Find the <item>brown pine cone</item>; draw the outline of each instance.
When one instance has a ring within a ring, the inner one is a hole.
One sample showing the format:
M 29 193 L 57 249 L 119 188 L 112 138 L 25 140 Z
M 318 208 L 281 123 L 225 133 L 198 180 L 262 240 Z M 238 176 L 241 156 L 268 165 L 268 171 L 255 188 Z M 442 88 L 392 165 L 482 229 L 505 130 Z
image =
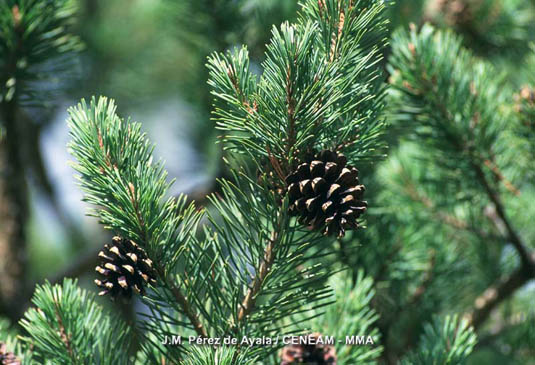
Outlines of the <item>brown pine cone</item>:
M 96 271 L 101 274 L 103 280 L 95 279 L 96 285 L 103 289 L 98 295 L 110 294 L 113 299 L 119 295 L 128 298 L 132 297 L 132 292 L 143 295 L 145 294 L 145 285 L 156 283 L 156 274 L 151 261 L 147 256 L 145 251 L 134 242 L 130 240 L 116 236 L 112 240 L 112 245 L 105 245 L 103 250 L 99 254 L 101 261 L 100 265 L 96 267 Z
M 355 167 L 346 166 L 347 159 L 344 155 L 328 150 L 323 150 L 314 156 L 310 157 L 286 178 L 290 214 L 298 216 L 300 222 L 314 229 L 320 230 L 326 235 L 334 235 L 342 237 L 347 229 L 357 229 L 359 225 L 357 221 L 361 214 L 365 212 L 367 204 L 362 198 L 365 189 L 364 185 L 359 184 L 358 171 Z

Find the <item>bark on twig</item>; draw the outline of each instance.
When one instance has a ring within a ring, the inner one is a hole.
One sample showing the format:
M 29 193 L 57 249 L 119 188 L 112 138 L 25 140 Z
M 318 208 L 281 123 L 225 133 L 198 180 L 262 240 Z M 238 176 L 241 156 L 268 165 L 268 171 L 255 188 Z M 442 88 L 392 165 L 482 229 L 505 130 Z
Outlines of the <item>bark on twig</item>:
M 172 283 L 168 282 L 168 286 L 173 296 L 177 302 L 181 307 L 184 313 L 188 318 L 193 326 L 198 335 L 202 337 L 209 337 L 205 327 L 201 323 L 199 318 L 195 312 L 191 307 L 189 302 L 186 297 L 182 294 L 181 290 Z M 161 267 L 158 267 L 158 273 L 161 278 L 165 278 L 166 277 Z
M 521 238 L 513 227 L 506 213 L 500 197 L 497 191 L 494 190 L 489 184 L 481 167 L 474 163 L 473 167 L 480 182 L 483 186 L 490 200 L 494 205 L 498 216 L 505 227 L 508 241 L 513 245 L 520 257 L 524 271 L 525 270 L 531 271 L 532 274 L 535 274 L 535 264 L 533 259 L 530 255 L 524 243 Z
M 262 287 L 262 285 L 274 262 L 275 256 L 274 249 L 278 236 L 278 232 L 273 231 L 265 250 L 264 257 L 260 264 L 254 279 L 241 305 L 238 315 L 238 321 L 240 322 L 251 312 L 255 305 L 256 301 L 256 297 Z
M 511 296 L 515 291 L 523 286 L 529 281 L 535 277 L 531 272 L 526 270 L 522 267 L 520 267 L 511 274 L 497 283 L 492 285 L 488 288 L 479 296 L 474 300 L 474 306 L 465 316 L 465 317 L 475 329 L 478 329 L 488 318 L 493 310 L 502 302 Z M 531 259 L 535 259 L 535 254 L 533 254 Z

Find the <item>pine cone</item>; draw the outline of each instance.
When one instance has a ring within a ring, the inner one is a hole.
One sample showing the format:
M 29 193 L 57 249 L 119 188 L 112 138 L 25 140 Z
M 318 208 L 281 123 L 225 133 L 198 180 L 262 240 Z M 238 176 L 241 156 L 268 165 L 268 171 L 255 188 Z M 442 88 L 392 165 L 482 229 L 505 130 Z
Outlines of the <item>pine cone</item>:
M 305 364 L 310 365 L 322 365 L 326 364 L 333 365 L 337 365 L 337 359 L 335 347 L 331 345 L 321 344 L 305 344 L 301 345 L 288 345 L 283 348 L 280 355 L 281 359 L 281 365 Z M 314 333 L 307 337 L 317 339 L 321 336 L 319 333 Z
M 0 365 L 21 365 L 21 361 L 16 357 L 14 353 L 10 352 L 8 352 L 6 344 L 2 343 L 0 343 Z
M 116 236 L 112 240 L 111 248 L 107 243 L 99 254 L 101 261 L 100 265 L 96 267 L 96 271 L 102 275 L 102 280 L 95 279 L 96 285 L 103 289 L 98 295 L 110 294 L 113 299 L 120 294 L 127 298 L 131 298 L 133 290 L 138 294 L 145 295 L 145 284 L 155 284 L 156 273 L 152 266 L 152 261 L 147 257 L 146 252 L 133 241 Z
M 366 209 L 367 203 L 361 200 L 365 189 L 363 185 L 359 185 L 358 170 L 354 167 L 346 166 L 347 158 L 341 154 L 328 150 L 324 150 L 313 156 L 308 158 L 306 162 L 299 165 L 296 170 L 286 178 L 290 214 L 298 216 L 301 223 L 321 231 L 326 235 L 336 235 L 340 237 L 344 236 L 346 229 L 358 229 L 357 219 Z

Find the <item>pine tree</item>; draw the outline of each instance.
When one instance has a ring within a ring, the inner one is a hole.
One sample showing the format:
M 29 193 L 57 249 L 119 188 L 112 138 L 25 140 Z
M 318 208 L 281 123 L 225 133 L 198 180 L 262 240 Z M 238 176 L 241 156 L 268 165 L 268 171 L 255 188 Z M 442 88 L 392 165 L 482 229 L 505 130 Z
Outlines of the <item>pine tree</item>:
M 273 27 L 263 62 L 257 68 L 245 46 L 211 54 L 206 64 L 213 105 L 213 118 L 224 153 L 223 165 L 229 175 L 218 180 L 218 191 L 208 195 L 202 205 L 187 196 L 170 196 L 171 180 L 140 123 L 120 117 L 114 100 L 96 96 L 68 109 L 71 140 L 68 147 L 89 214 L 115 237 L 101 246 L 92 288 L 82 289 L 76 280 L 65 278 L 62 283 L 38 285 L 17 330 L 0 320 L 0 363 L 45 364 L 280 364 L 303 363 L 336 364 L 426 364 L 533 363 L 534 324 L 532 280 L 535 276 L 533 216 L 533 129 L 535 80 L 529 71 L 535 64 L 532 4 L 520 1 L 401 1 L 393 5 L 381 0 L 303 0 L 295 21 Z M 32 65 L 42 60 L 57 60 L 79 48 L 78 40 L 66 31 L 72 15 L 69 1 L 15 0 L 0 8 L 0 67 L 3 89 L 0 109 L 9 111 L 9 103 L 44 103 L 32 90 L 37 74 L 7 67 L 3 60 L 18 59 L 12 42 L 21 24 L 35 24 L 39 48 Z M 95 294 L 117 301 L 141 300 L 144 310 L 134 322 L 125 321 L 100 304 Z M 219 9 L 220 2 L 204 1 L 165 5 L 183 13 Z M 296 344 L 283 342 L 282 337 L 291 335 L 315 339 L 332 336 L 334 343 Z M 191 17 L 181 22 L 199 32 L 208 29 L 202 19 Z M 232 2 L 227 14 L 240 14 L 244 2 Z M 214 345 L 211 340 L 236 338 L 233 345 Z M 416 7 L 420 10 L 408 15 L 415 22 L 408 26 L 403 11 Z M 266 345 L 246 341 L 279 338 L 279 342 Z M 1 121 L 10 142 L 9 115 Z M 229 40 L 220 33 L 214 42 L 223 45 Z M 232 33 L 240 24 L 226 24 Z
M 3 172 L 0 176 L 0 274 L 0 309 L 13 320 L 19 318 L 21 308 L 20 303 L 26 300 L 28 288 L 27 277 L 26 228 L 29 212 L 29 194 L 26 174 L 30 171 L 46 190 L 52 191 L 44 171 L 42 157 L 39 150 L 39 136 L 40 124 L 44 121 L 31 117 L 30 108 L 37 108 L 42 115 L 52 104 L 53 96 L 62 85 L 57 83 L 64 77 L 68 77 L 72 69 L 72 54 L 80 49 L 79 39 L 70 32 L 74 20 L 75 2 L 68 0 L 52 1 L 30 0 L 5 0 L 0 5 L 0 168 Z

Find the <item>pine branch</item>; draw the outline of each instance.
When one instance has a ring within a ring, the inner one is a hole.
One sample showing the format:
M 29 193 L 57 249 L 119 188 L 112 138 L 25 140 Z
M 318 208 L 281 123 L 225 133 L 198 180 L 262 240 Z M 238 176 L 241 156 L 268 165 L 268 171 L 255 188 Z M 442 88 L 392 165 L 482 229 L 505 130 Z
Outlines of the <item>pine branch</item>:
M 495 206 L 499 224 L 504 226 L 506 233 L 503 240 L 512 245 L 520 257 L 521 267 L 502 282 L 491 286 L 487 292 L 478 300 L 482 307 L 472 310 L 473 322 L 476 327 L 481 325 L 498 303 L 510 296 L 535 274 L 535 265 L 527 247 L 508 217 L 497 185 L 505 181 L 496 175 L 497 167 L 486 161 L 494 161 L 494 155 L 505 153 L 506 145 L 500 143 L 500 135 L 507 127 L 504 123 L 505 117 L 498 107 L 505 97 L 497 81 L 489 78 L 492 67 L 474 59 L 470 52 L 462 48 L 460 40 L 448 32 L 437 32 L 431 27 L 426 25 L 418 32 L 413 28 L 410 34 L 400 32 L 395 35 L 394 50 L 392 61 L 393 83 L 400 93 L 397 100 L 402 102 L 397 106 L 399 121 L 404 120 L 408 117 L 414 120 L 414 135 L 431 148 L 435 160 L 446 170 L 463 170 L 463 177 L 473 175 L 472 179 L 461 178 L 458 183 L 474 194 L 484 195 Z M 488 181 L 486 168 L 496 177 L 498 181 Z
M 352 161 L 378 158 L 382 130 L 384 126 L 380 115 L 383 105 L 384 90 L 380 81 L 381 74 L 375 66 L 381 59 L 380 50 L 384 45 L 385 20 L 382 16 L 384 5 L 371 1 L 361 1 L 354 5 L 351 1 L 337 2 L 330 0 L 323 10 L 319 10 L 317 1 L 309 0 L 303 4 L 303 11 L 298 25 L 283 24 L 280 30 L 274 28 L 272 42 L 268 45 L 267 58 L 263 65 L 264 72 L 257 82 L 249 68 L 248 54 L 245 48 L 226 55 L 213 55 L 209 60 L 210 78 L 209 83 L 218 102 L 214 113 L 218 128 L 226 132 L 221 140 L 232 151 L 266 158 L 270 155 L 290 166 L 297 155 L 311 149 L 310 143 L 316 148 L 337 147 Z M 330 61 L 333 33 L 336 39 L 336 56 Z
M 32 302 L 37 308 L 32 308 L 27 311 L 20 323 L 28 333 L 28 337 L 20 337 L 29 348 L 40 363 L 69 364 L 79 364 L 98 363 L 103 365 L 122 364 L 129 364 L 129 357 L 128 350 L 131 343 L 131 336 L 125 324 L 113 317 L 94 302 L 94 296 L 79 288 L 76 280 L 67 279 L 60 285 L 51 286 L 47 281 L 43 286 L 37 286 Z
M 181 290 L 172 283 L 167 283 L 174 297 L 177 302 L 181 307 L 183 311 L 190 321 L 198 335 L 202 337 L 208 337 L 208 334 L 205 328 L 201 322 L 198 316 L 193 309 L 190 304 L 186 297 L 182 294 Z M 158 271 L 161 278 L 166 278 L 165 273 L 163 272 L 161 267 L 158 267 Z
M 187 296 L 182 293 L 171 272 L 175 269 L 181 247 L 195 229 L 203 212 L 196 212 L 192 204 L 185 208 L 185 198 L 171 199 L 162 204 L 164 198 L 170 184 L 166 182 L 166 174 L 161 163 L 152 163 L 152 147 L 140 129 L 140 124 L 125 122 L 116 115 L 114 102 L 101 97 L 97 102 L 94 98 L 88 107 L 84 101 L 75 108 L 71 108 L 69 124 L 73 140 L 70 145 L 71 151 L 79 162 L 73 166 L 81 174 L 79 177 L 82 187 L 86 193 L 85 200 L 99 207 L 91 212 L 99 217 L 101 223 L 126 237 L 142 244 L 151 258 L 159 275 L 160 286 L 172 293 L 181 311 L 191 320 L 191 324 L 200 336 L 208 336 Z
M 80 41 L 71 31 L 77 9 L 76 2 L 69 0 L 59 0 L 55 1 L 39 0 L 31 1 L 5 0 L 0 5 L 0 26 L 3 30 L 0 34 L 0 84 L 2 88 L 0 92 L 1 98 L 7 101 L 15 99 L 17 104 L 28 105 L 46 105 L 51 103 L 44 98 L 50 96 L 50 90 L 40 90 L 36 92 L 34 82 L 46 80 L 55 84 L 58 80 L 57 76 L 66 77 L 72 69 L 73 55 L 82 48 Z M 50 80 L 52 75 L 56 80 Z
M 0 214 L 3 222 L 0 228 L 0 274 L 5 278 L 0 285 L 0 308 L 7 313 L 15 321 L 22 310 L 20 304 L 25 298 L 27 290 L 26 275 L 26 238 L 25 231 L 28 213 L 28 192 L 25 171 L 32 164 L 24 159 L 27 140 L 31 139 L 30 128 L 36 127 L 22 118 L 22 107 L 32 105 L 46 105 L 43 101 L 45 95 L 50 96 L 43 88 L 44 83 L 37 87 L 33 82 L 46 80 L 50 81 L 50 75 L 65 75 L 69 68 L 66 59 L 80 48 L 80 43 L 69 31 L 69 25 L 73 22 L 74 3 L 68 0 L 48 1 L 39 0 L 33 1 L 6 0 L 0 3 L 0 129 L 4 129 L 6 136 L 0 136 L 0 164 L 3 172 L 0 183 Z M 47 68 L 42 66 L 48 62 Z
M 482 56 L 498 59 L 514 54 L 516 58 L 521 59 L 529 49 L 526 41 L 533 30 L 533 6 L 526 1 L 516 2 L 504 2 L 496 1 L 482 2 L 466 0 L 450 1 L 433 0 L 428 3 L 424 16 L 424 20 L 429 21 L 441 27 L 448 27 L 463 35 L 464 43 L 467 44 Z
M 480 166 L 474 163 L 473 167 L 479 180 L 484 188 L 490 201 L 494 204 L 498 216 L 505 227 L 507 232 L 507 239 L 513 246 L 519 255 L 522 263 L 522 269 L 528 273 L 528 275 L 535 275 L 535 261 L 530 255 L 526 245 L 513 227 L 506 213 L 500 197 L 497 191 L 494 190 L 488 182 L 482 169 Z
M 430 211 L 431 215 L 437 222 L 441 222 L 456 229 L 465 230 L 472 233 L 477 236 L 488 239 L 501 239 L 501 237 L 495 237 L 488 232 L 476 228 L 470 225 L 465 221 L 438 209 L 433 201 L 425 193 L 418 190 L 417 185 L 415 185 L 410 176 L 407 175 L 407 172 L 403 167 L 400 173 L 404 183 L 403 187 L 407 194 L 413 201 L 421 203 L 424 207 Z
M 214 229 L 207 232 L 207 238 L 219 252 L 223 263 L 214 266 L 213 278 L 219 278 L 223 290 L 210 298 L 231 315 L 227 324 L 220 324 L 227 332 L 261 335 L 281 330 L 280 321 L 298 311 L 308 314 L 310 307 L 326 305 L 330 290 L 323 284 L 328 272 L 319 265 L 311 265 L 311 261 L 331 252 L 328 245 L 318 246 L 322 240 L 318 233 L 306 229 L 290 219 L 283 187 L 287 176 L 308 151 L 332 148 L 344 153 L 351 162 L 376 158 L 382 126 L 382 91 L 379 73 L 374 66 L 380 61 L 380 50 L 384 44 L 384 21 L 381 16 L 384 6 L 373 1 L 345 1 L 331 0 L 320 3 L 310 0 L 305 2 L 298 24 L 284 24 L 278 29 L 274 28 L 271 42 L 268 46 L 262 74 L 258 79 L 250 70 L 248 54 L 245 48 L 223 55 L 214 55 L 209 59 L 210 81 L 217 102 L 214 114 L 218 128 L 224 132 L 221 141 L 232 152 L 230 165 L 236 174 L 233 184 L 222 180 L 222 196 L 212 196 L 211 201 L 217 213 L 208 213 Z M 285 330 L 296 327 L 287 323 Z M 248 170 L 249 165 L 257 171 Z
M 520 267 L 508 276 L 502 279 L 488 288 L 479 296 L 475 300 L 473 308 L 464 316 L 476 330 L 481 327 L 488 318 L 493 310 L 501 303 L 506 300 L 516 292 L 520 288 L 535 277 L 532 272 L 526 271 L 524 267 Z M 531 255 L 531 260 L 535 260 L 535 253 Z
M 431 323 L 426 324 L 424 330 L 419 347 L 400 362 L 405 365 L 448 364 L 459 364 L 464 363 L 476 344 L 477 338 L 473 330 L 465 320 L 460 320 L 455 316 L 448 316 L 443 319 L 437 318 Z
M 277 231 L 272 231 L 270 238 L 265 250 L 264 258 L 258 266 L 258 269 L 251 285 L 240 307 L 240 310 L 238 314 L 238 321 L 242 321 L 251 311 L 255 305 L 257 295 L 262 288 L 262 285 L 274 262 L 275 256 L 274 251 L 278 238 Z
M 247 329 L 246 335 L 271 333 L 281 327 L 278 321 L 299 309 L 306 312 L 306 304 L 324 306 L 328 291 L 321 283 L 328 276 L 321 265 L 310 267 L 306 253 L 318 239 L 317 235 L 309 233 L 304 235 L 298 227 L 291 225 L 283 206 L 279 207 L 271 193 L 242 173 L 232 179 L 241 185 L 235 186 L 223 180 L 223 196 L 210 198 L 220 217 L 208 214 L 214 225 L 214 234 L 209 234 L 212 238 L 221 237 L 221 242 L 215 244 L 225 262 L 215 266 L 214 277 L 220 277 L 221 297 L 212 299 L 228 304 L 226 309 L 230 316 L 225 333 L 238 334 Z M 241 253 L 227 258 L 229 252 Z M 248 272 L 254 268 L 254 276 Z

